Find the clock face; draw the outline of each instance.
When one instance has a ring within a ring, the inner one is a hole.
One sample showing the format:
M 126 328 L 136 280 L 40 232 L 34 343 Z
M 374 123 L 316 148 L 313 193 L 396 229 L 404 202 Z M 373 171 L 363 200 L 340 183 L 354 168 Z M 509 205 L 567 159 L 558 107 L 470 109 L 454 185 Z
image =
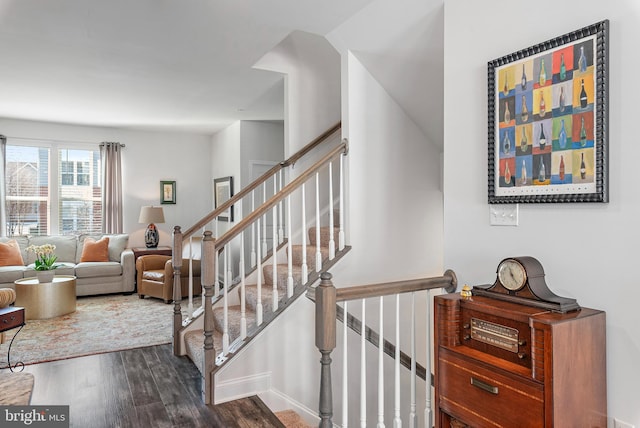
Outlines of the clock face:
M 507 289 L 511 291 L 516 291 L 522 288 L 525 284 L 527 278 L 525 269 L 519 262 L 513 259 L 506 259 L 501 262 L 498 268 L 498 278 L 501 284 Z

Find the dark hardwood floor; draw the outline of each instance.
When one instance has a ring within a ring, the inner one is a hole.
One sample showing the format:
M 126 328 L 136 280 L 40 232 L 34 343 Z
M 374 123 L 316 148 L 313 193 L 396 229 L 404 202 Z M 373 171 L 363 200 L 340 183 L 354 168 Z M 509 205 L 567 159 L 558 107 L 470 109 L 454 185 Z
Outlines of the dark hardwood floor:
M 230 427 L 254 428 L 284 427 L 259 398 L 255 396 L 215 406 L 203 404 L 199 396 L 201 381 L 198 370 L 187 357 L 176 357 L 172 354 L 171 345 L 161 345 L 25 366 L 25 371 L 34 374 L 35 381 L 31 405 L 70 405 L 70 426 L 80 428 L 145 427 Z

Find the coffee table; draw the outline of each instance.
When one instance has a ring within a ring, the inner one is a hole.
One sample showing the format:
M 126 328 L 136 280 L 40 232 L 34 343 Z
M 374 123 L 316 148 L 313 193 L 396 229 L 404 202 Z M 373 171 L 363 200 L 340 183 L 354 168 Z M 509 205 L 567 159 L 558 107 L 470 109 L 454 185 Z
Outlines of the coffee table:
M 15 306 L 24 307 L 26 319 L 44 319 L 51 318 L 70 313 L 75 312 L 76 308 L 76 277 L 68 275 L 55 275 L 52 282 L 44 283 L 39 283 L 36 277 L 20 279 L 14 282 L 16 294 Z

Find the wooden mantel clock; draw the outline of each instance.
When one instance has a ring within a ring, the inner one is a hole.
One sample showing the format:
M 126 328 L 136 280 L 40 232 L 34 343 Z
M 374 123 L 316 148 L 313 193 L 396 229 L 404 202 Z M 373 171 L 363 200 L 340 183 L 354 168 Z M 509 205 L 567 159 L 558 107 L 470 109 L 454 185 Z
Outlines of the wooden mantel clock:
M 576 300 L 555 295 L 546 284 L 543 266 L 532 256 L 506 258 L 499 263 L 494 284 L 474 287 L 469 298 L 454 293 L 435 297 L 435 385 L 436 427 L 556 427 L 573 426 L 607 428 L 605 312 L 581 307 Z
M 530 256 L 506 258 L 499 263 L 497 270 L 497 277 L 495 283 L 490 286 L 475 286 L 471 293 L 475 295 L 480 295 L 502 300 L 543 308 L 562 313 L 580 309 L 575 299 L 557 296 L 549 289 L 545 281 L 544 269 L 538 260 Z

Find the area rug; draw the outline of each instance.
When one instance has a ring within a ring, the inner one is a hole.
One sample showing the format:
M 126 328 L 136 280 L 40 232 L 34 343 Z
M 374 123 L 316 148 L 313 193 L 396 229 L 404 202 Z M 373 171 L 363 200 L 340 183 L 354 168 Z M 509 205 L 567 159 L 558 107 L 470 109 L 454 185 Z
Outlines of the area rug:
M 150 298 L 142 299 L 134 295 L 115 295 L 84 297 L 78 297 L 76 312 L 58 317 L 41 320 L 27 320 L 26 324 L 16 337 L 11 348 L 11 364 L 18 362 L 31 364 L 148 346 L 171 343 L 172 337 L 173 304 L 165 304 L 162 300 Z M 7 332 L 6 342 L 0 346 L 0 368 L 7 368 L 7 351 L 12 338 L 19 330 L 15 329 Z M 186 300 L 182 302 L 183 316 L 186 310 Z M 195 307 L 199 306 L 200 300 L 194 300 Z

